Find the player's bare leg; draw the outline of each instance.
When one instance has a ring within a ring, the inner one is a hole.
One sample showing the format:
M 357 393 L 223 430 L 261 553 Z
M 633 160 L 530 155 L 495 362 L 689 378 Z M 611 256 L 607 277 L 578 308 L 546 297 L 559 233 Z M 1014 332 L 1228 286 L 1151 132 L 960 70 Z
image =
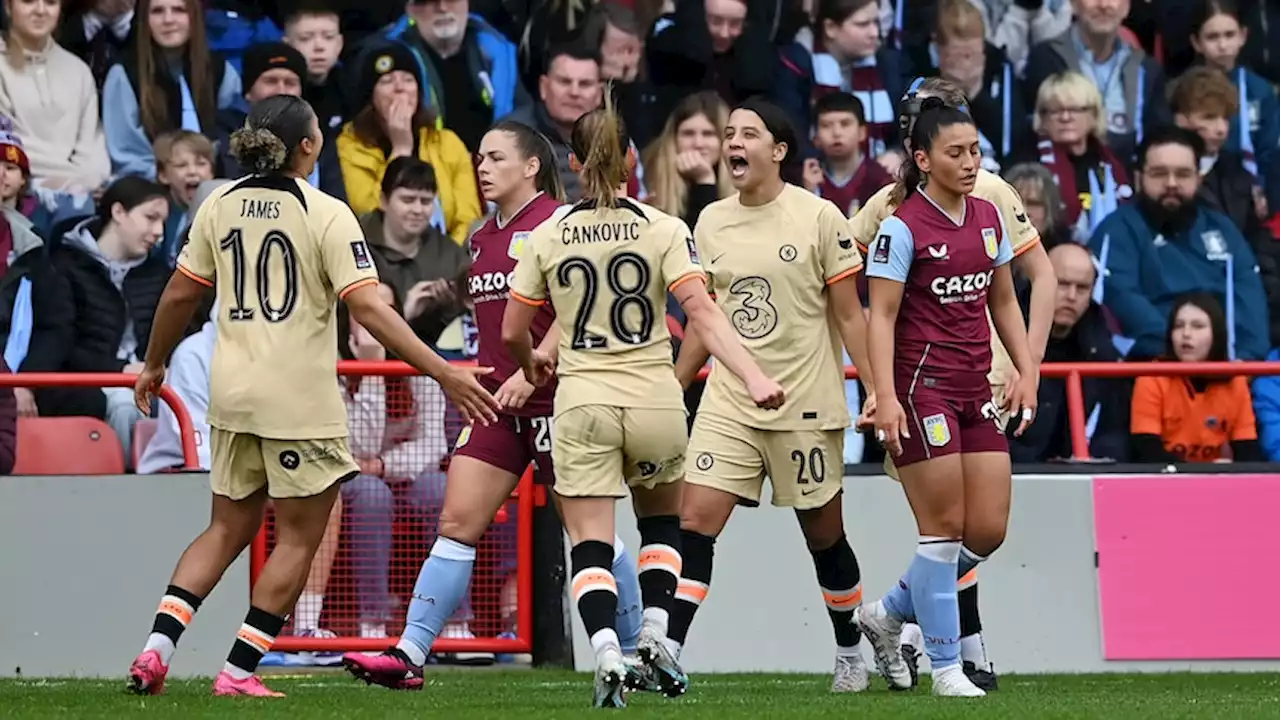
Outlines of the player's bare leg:
M 680 509 L 681 547 L 683 566 L 675 597 L 668 636 L 678 659 L 696 612 L 707 597 L 712 573 L 714 546 L 717 537 L 722 532 L 739 501 L 738 496 L 714 488 L 685 483 Z
M 813 560 L 818 580 L 832 624 L 837 647 L 831 692 L 860 692 L 868 688 L 868 672 L 860 650 L 861 632 L 854 620 L 854 613 L 863 600 L 860 571 L 855 554 L 845 535 L 842 513 L 842 492 L 838 494 L 825 505 L 817 509 L 798 510 L 796 514 Z
M 331 632 L 320 628 L 319 622 L 323 609 L 324 596 L 339 547 L 342 519 L 342 499 L 340 494 L 331 509 L 324 536 L 311 564 L 305 585 L 293 613 L 294 633 L 297 637 L 332 638 L 337 637 Z M 310 666 L 335 664 L 340 658 L 340 654 L 331 651 L 313 652 L 306 651 L 288 655 L 284 664 Z
M 965 522 L 965 497 L 964 468 L 961 454 L 951 454 L 914 463 L 898 469 L 904 490 L 917 522 L 919 537 L 916 555 L 904 579 L 911 608 L 903 609 L 905 601 L 900 598 L 903 583 L 883 601 L 886 609 L 900 621 L 903 616 L 915 615 L 923 632 L 926 651 L 930 659 L 933 679 L 933 695 L 958 697 L 979 697 L 985 694 L 966 677 L 961 666 L 959 650 L 959 622 L 955 580 Z M 890 655 L 901 663 L 895 638 Z
M 326 530 L 333 505 L 340 491 L 340 483 L 334 483 L 316 496 L 274 499 L 277 541 L 251 592 L 251 605 L 222 670 L 215 680 L 214 694 L 224 696 L 245 695 L 261 697 L 280 697 L 284 695 L 268 690 L 255 675 L 258 664 L 265 653 L 269 651 L 306 583 L 309 569 Z
M 683 564 L 681 545 L 680 515 L 682 495 L 686 487 L 682 479 L 648 489 L 634 488 L 632 497 L 641 539 L 638 568 L 638 575 L 643 608 L 643 623 L 637 645 L 637 654 L 656 679 L 661 692 L 668 697 L 677 697 L 688 689 L 688 677 L 679 665 L 673 645 L 668 639 L 670 620 Z
M 457 455 L 451 460 L 446 481 L 445 499 L 440 517 L 436 540 L 419 573 L 408 610 L 405 627 L 398 646 L 378 655 L 350 653 L 343 658 L 344 665 L 353 675 L 367 682 L 398 690 L 420 690 L 423 685 L 423 667 L 436 638 L 464 598 L 470 583 L 478 543 L 498 512 L 518 483 L 518 476 L 472 457 Z
M 626 671 L 619 639 L 616 631 L 617 589 L 612 570 L 615 501 L 613 497 L 562 497 L 561 504 L 564 524 L 571 540 L 571 588 L 584 626 L 596 655 L 594 707 L 625 708 L 624 687 Z
M 1011 503 L 1011 466 L 1009 454 L 1000 452 L 965 453 L 962 457 L 965 488 L 965 522 L 959 567 L 958 600 L 960 618 L 962 666 L 972 682 L 985 691 L 998 689 L 997 678 L 987 656 L 981 633 L 982 628 L 978 608 L 977 566 L 999 548 L 1005 539 Z
M 225 496 L 212 495 L 211 524 L 188 547 L 181 556 L 155 617 L 151 633 L 143 650 L 131 667 L 128 688 L 138 694 L 160 694 L 164 688 L 164 680 L 178 641 L 205 597 L 212 591 L 230 565 L 251 542 L 261 527 L 267 497 L 265 489 L 236 502 Z

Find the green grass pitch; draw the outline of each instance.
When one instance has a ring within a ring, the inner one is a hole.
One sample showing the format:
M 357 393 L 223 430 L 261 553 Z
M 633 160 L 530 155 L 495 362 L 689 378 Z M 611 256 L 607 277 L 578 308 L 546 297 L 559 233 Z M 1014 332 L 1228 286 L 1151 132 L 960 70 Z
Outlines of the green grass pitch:
M 859 695 L 831 695 L 828 691 L 829 678 L 815 675 L 705 675 L 693 677 L 693 686 L 685 697 L 670 701 L 654 695 L 630 695 L 630 706 L 624 711 L 591 711 L 589 675 L 558 671 L 528 670 L 440 670 L 427 673 L 428 685 L 419 693 L 395 693 L 336 674 L 266 676 L 269 686 L 290 696 L 275 700 L 211 698 L 209 680 L 171 681 L 164 696 L 142 698 L 125 693 L 122 681 L 41 679 L 0 681 L 0 717 L 61 718 L 276 718 L 294 720 L 317 718 L 439 718 L 451 720 L 524 720 L 586 717 L 587 713 L 620 712 L 630 717 L 711 720 L 746 718 L 873 720 L 896 718 L 911 720 L 1018 720 L 1039 719 L 1174 720 L 1199 717 L 1214 720 L 1280 718 L 1280 674 L 1134 674 L 1001 677 L 1001 690 L 980 700 L 938 699 L 929 696 L 927 684 L 910 693 L 890 693 L 877 678 L 869 692 Z

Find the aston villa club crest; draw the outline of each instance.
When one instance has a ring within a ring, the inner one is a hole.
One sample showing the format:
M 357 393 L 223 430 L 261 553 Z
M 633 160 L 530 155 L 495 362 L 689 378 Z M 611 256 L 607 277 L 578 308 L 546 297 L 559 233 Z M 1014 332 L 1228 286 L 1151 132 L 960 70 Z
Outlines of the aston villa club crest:
M 989 258 L 995 260 L 998 254 L 998 242 L 996 230 L 993 228 L 983 228 L 982 233 L 984 249 Z
M 518 260 L 521 256 L 526 241 L 531 233 L 529 232 L 515 232 L 512 236 L 508 249 L 508 254 L 510 258 Z

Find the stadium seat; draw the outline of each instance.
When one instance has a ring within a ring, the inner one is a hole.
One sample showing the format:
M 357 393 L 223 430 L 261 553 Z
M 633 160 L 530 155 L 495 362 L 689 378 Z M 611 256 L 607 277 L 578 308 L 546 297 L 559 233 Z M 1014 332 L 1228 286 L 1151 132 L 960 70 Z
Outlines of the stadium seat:
M 120 441 L 110 426 L 98 419 L 87 417 L 21 417 L 17 424 L 17 445 L 14 475 L 95 475 L 122 474 L 125 470 L 124 452 Z
M 134 428 L 134 436 L 132 446 L 132 459 L 131 466 L 136 469 L 147 445 L 151 440 L 155 434 L 158 426 L 158 420 L 153 418 L 144 418 L 137 421 Z

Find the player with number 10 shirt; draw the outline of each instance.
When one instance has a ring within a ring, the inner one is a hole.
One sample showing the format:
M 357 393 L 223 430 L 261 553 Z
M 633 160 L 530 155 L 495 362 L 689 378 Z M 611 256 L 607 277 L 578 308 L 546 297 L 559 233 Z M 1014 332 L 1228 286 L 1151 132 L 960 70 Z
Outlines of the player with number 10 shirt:
M 354 320 L 418 370 L 435 378 L 465 416 L 493 420 L 496 401 L 474 378 L 488 369 L 453 367 L 428 348 L 377 294 L 377 272 L 355 216 L 345 204 L 311 187 L 305 179 L 313 172 L 324 141 L 313 109 L 300 98 L 280 95 L 258 102 L 231 139 L 230 151 L 251 174 L 217 190 L 196 212 L 189 239 L 157 308 L 144 368 L 134 385 L 138 409 L 148 413 L 165 376 L 164 364 L 208 289 L 217 287 L 218 328 L 210 380 L 212 518 L 209 527 L 183 552 L 160 604 L 147 644 L 130 669 L 130 689 L 141 694 L 160 694 L 178 640 L 201 603 L 261 528 L 268 497 L 275 503 L 276 544 L 251 591 L 251 605 L 213 690 L 214 696 L 277 696 L 253 674 L 293 610 L 342 484 L 359 473 L 347 447 L 347 417 L 335 373 L 337 358 L 336 309 L 341 298 Z

